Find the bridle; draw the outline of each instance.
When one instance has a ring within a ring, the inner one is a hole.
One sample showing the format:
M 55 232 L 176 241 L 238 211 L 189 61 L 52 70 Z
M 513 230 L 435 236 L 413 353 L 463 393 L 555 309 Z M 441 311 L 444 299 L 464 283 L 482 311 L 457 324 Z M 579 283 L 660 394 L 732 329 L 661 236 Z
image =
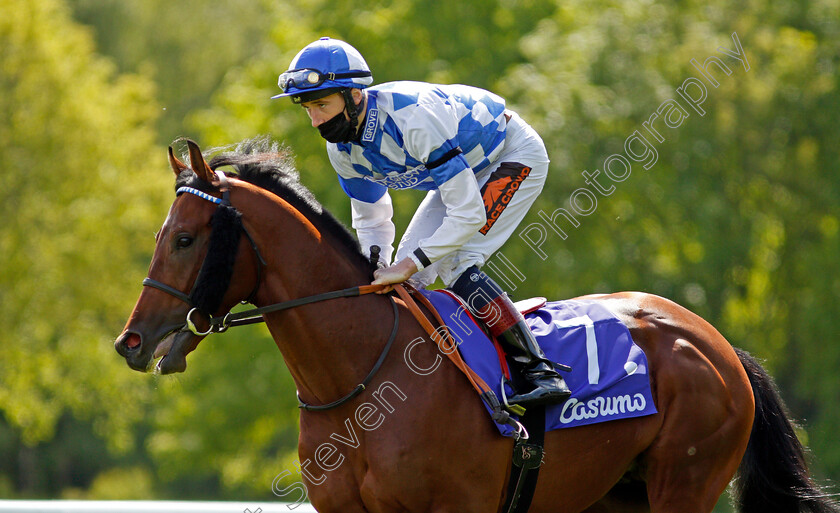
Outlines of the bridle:
M 215 316 L 205 313 L 210 325 L 206 331 L 200 331 L 192 319 L 195 312 L 202 313 L 200 308 L 193 300 L 193 293 L 196 289 L 197 279 L 189 295 L 171 286 L 147 276 L 142 282 L 143 286 L 155 288 L 171 295 L 191 306 L 185 320 L 185 324 L 179 331 L 189 331 L 198 336 L 204 336 L 214 333 L 221 333 L 233 327 L 265 322 L 264 314 L 281 311 L 308 304 L 339 298 L 355 297 L 375 292 L 384 288 L 379 285 L 362 285 L 313 295 L 238 312 L 229 312 L 221 316 Z M 300 408 L 312 411 L 318 411 L 334 408 L 348 401 L 363 391 L 370 382 L 383 363 L 397 335 L 399 324 L 399 311 L 393 297 L 389 295 L 395 318 L 394 326 L 387 342 L 375 365 L 362 382 L 349 393 L 340 399 L 324 405 L 311 405 L 303 402 L 298 395 Z M 230 201 L 230 186 L 226 175 L 220 171 L 215 172 L 220 181 L 221 198 L 206 193 L 192 187 L 179 187 L 175 194 L 189 193 L 222 207 L 234 208 Z M 257 280 L 250 296 L 241 303 L 252 303 L 258 291 L 262 280 L 262 268 L 267 265 L 261 254 L 253 238 L 244 226 L 240 226 L 255 253 L 257 262 Z
M 230 326 L 252 324 L 260 321 L 258 316 L 245 322 L 240 319 L 234 324 L 230 313 L 221 317 L 216 317 L 206 314 L 210 322 L 209 328 L 203 332 L 199 331 L 192 319 L 194 313 L 201 312 L 200 306 L 193 300 L 198 284 L 198 278 L 194 284 L 190 293 L 186 294 L 178 289 L 147 276 L 142 282 L 143 286 L 151 287 L 165 292 L 192 306 L 186 317 L 185 327 L 198 336 L 204 336 L 214 333 L 220 333 L 226 331 Z M 230 201 L 230 186 L 226 175 L 220 171 L 215 172 L 221 183 L 220 190 L 222 194 L 220 198 L 191 187 L 180 187 L 176 192 L 176 196 L 186 192 L 215 204 L 220 208 L 234 208 Z M 254 288 L 247 298 L 241 302 L 242 304 L 251 303 L 255 298 L 262 280 L 263 267 L 267 265 L 258 248 L 253 238 L 245 227 L 240 225 L 239 227 L 250 243 L 256 257 L 256 279 Z

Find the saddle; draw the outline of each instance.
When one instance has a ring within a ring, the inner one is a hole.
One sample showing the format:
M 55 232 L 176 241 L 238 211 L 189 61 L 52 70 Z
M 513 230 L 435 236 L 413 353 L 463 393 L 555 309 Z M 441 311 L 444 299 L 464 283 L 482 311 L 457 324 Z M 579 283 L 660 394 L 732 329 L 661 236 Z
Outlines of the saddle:
M 547 298 L 543 297 L 532 297 L 534 298 L 525 299 L 514 303 L 514 305 L 521 314 L 525 315 L 531 313 L 538 310 L 543 307 L 547 304 Z

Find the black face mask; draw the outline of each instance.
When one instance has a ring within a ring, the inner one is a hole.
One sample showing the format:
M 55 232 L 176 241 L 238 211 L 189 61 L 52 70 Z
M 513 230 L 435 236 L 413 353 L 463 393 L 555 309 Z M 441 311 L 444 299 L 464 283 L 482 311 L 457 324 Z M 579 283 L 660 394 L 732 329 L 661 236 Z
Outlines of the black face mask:
M 317 127 L 322 137 L 332 143 L 345 143 L 353 139 L 356 134 L 351 122 L 345 115 L 345 111 L 343 110 L 335 116 Z

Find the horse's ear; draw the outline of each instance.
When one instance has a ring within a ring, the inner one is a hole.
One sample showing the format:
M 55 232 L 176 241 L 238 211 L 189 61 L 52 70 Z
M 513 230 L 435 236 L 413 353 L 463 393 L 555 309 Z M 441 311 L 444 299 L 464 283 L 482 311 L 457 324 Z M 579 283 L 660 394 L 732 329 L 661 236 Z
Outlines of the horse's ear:
M 206 182 L 211 183 L 216 179 L 216 175 L 204 159 L 198 144 L 191 140 L 187 140 L 192 168 L 198 177 Z
M 188 169 L 188 166 L 179 160 L 174 154 L 172 147 L 170 146 L 168 149 L 169 160 L 171 167 L 176 175 L 176 176 L 180 176 L 180 173 L 186 169 Z

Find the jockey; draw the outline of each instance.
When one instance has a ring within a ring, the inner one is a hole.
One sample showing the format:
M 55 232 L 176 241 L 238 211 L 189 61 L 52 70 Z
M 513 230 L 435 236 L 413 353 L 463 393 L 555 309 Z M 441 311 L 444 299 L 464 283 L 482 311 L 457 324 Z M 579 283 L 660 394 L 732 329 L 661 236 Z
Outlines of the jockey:
M 445 285 L 461 296 L 511 355 L 532 389 L 509 398 L 510 403 L 525 406 L 561 402 L 571 395 L 566 385 L 537 344 L 524 319 L 501 288 L 479 268 L 509 238 L 543 188 L 549 162 L 541 137 L 494 93 L 468 86 L 401 81 L 372 86 L 372 72 L 359 52 L 345 42 L 324 37 L 302 48 L 278 80 L 282 93 L 271 98 L 290 96 L 294 103 L 301 105 L 327 143 L 327 152 L 342 188 L 350 198 L 353 228 L 365 253 L 372 244 L 382 247 L 381 260 L 390 263 L 395 233 L 389 189 L 419 189 L 429 191 L 414 215 L 396 251 L 394 264 L 375 271 L 373 284 L 390 285 L 401 283 L 411 277 L 425 287 L 439 276 Z

